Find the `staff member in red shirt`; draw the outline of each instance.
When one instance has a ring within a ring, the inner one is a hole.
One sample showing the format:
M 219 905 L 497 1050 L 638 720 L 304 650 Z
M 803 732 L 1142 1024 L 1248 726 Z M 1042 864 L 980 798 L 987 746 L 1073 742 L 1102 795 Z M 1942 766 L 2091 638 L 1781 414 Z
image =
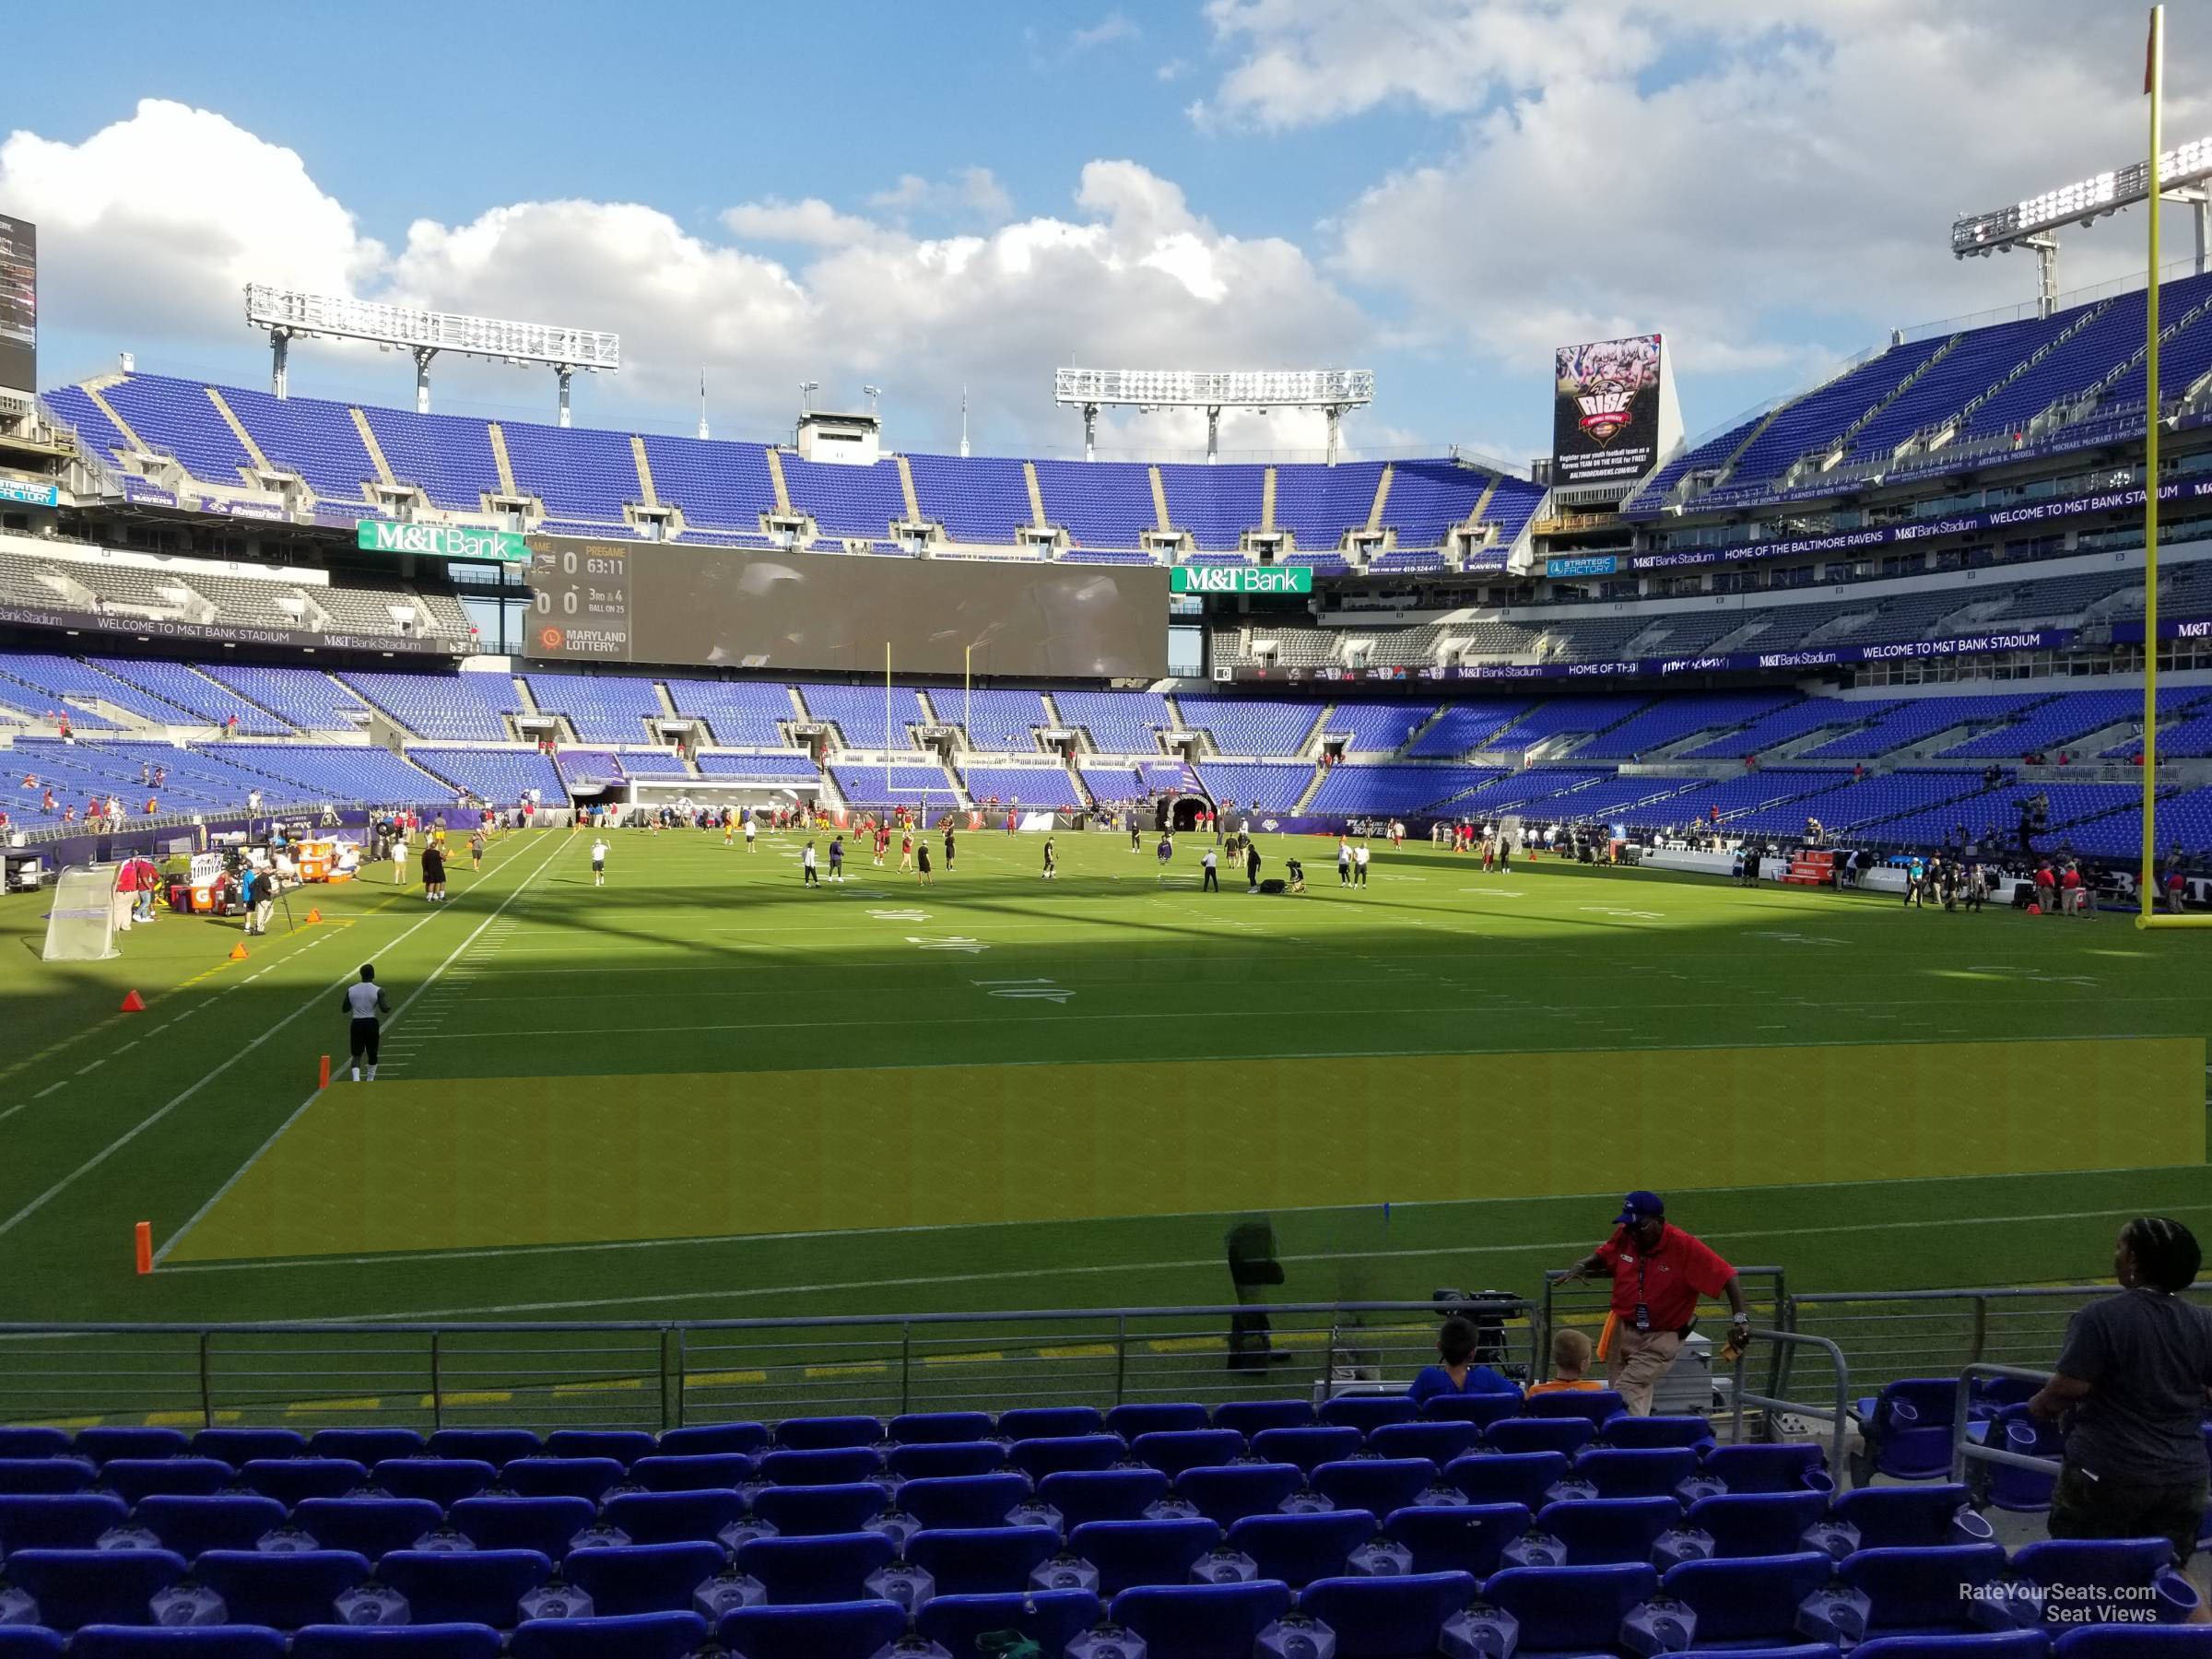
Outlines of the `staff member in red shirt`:
M 1627 1194 L 1612 1236 L 1567 1273 L 1570 1281 L 1607 1272 L 1613 1280 L 1611 1309 L 1618 1322 L 1606 1358 L 1608 1383 L 1621 1394 L 1627 1411 L 1635 1416 L 1650 1416 L 1654 1386 L 1677 1358 L 1683 1340 L 1694 1324 L 1700 1297 L 1725 1297 L 1731 1308 L 1732 1337 L 1739 1341 L 1748 1335 L 1749 1317 L 1735 1268 L 1696 1237 L 1665 1221 L 1664 1201 L 1655 1193 L 1640 1190 Z

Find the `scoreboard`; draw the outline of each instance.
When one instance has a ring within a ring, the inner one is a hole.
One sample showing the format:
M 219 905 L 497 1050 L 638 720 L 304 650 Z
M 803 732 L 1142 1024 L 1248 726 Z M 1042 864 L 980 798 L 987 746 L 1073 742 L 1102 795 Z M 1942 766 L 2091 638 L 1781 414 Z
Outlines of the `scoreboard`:
M 532 596 L 524 654 L 539 660 L 736 667 L 770 671 L 882 673 L 888 650 L 899 671 L 914 674 L 1085 678 L 1159 678 L 1167 673 L 1169 571 L 1159 565 L 1097 566 L 1032 559 L 970 559 L 736 548 L 694 544 L 530 536 L 529 581 Z
M 630 602 L 630 547 L 619 543 L 585 542 L 533 537 L 528 570 L 532 597 L 527 655 L 630 662 L 633 635 Z

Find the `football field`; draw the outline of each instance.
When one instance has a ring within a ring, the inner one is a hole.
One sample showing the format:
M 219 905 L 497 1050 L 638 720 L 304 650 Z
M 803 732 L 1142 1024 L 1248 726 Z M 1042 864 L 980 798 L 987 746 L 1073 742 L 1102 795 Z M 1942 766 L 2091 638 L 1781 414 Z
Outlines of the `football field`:
M 1368 888 L 1339 888 L 1330 841 L 1263 836 L 1264 877 L 1305 858 L 1305 896 L 1200 891 L 1197 839 L 1184 838 L 1163 878 L 1148 837 L 1062 834 L 1058 880 L 1040 879 L 1041 837 L 968 832 L 933 886 L 848 856 L 844 882 L 802 887 L 795 835 L 724 848 L 720 832 L 619 832 L 595 888 L 583 833 L 509 834 L 442 908 L 387 878 L 303 890 L 237 961 L 238 924 L 171 917 L 125 935 L 114 961 L 41 963 L 44 896 L 1 902 L 0 1317 L 9 1320 L 670 1319 L 1214 1302 L 1230 1299 L 1223 1233 L 1257 1216 L 1274 1222 L 1290 1300 L 1422 1298 L 1441 1285 L 1524 1289 L 1601 1239 L 1624 1187 L 1665 1191 L 1675 1217 L 1739 1261 L 1783 1265 L 1797 1289 L 2072 1279 L 2104 1273 L 2116 1222 L 2152 1210 L 2212 1227 L 2203 1109 L 2212 959 L 2201 938 L 2096 920 L 1902 911 L 1894 900 L 1534 861 L 1500 875 L 1426 846 L 1377 850 Z M 394 1006 L 378 1083 L 345 1083 L 340 988 L 371 959 Z M 159 1268 L 133 1272 L 131 1228 L 149 1221 Z

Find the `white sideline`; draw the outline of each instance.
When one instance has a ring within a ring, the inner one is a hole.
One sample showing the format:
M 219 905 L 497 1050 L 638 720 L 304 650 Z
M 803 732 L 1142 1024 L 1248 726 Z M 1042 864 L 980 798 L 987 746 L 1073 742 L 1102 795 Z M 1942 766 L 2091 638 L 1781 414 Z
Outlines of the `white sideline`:
M 1 1238 L 42 1209 L 47 1204 L 184 1103 L 205 1087 L 310 1009 L 327 998 L 328 990 L 341 987 L 354 977 L 350 972 L 314 994 L 254 1037 L 147 1116 L 0 1223 Z M 388 952 L 445 912 L 434 910 L 380 948 Z
M 229 1178 L 156 1252 L 153 1262 L 159 1267 L 171 1250 L 216 1206 L 324 1092 L 320 1088 L 312 1091 Z M 556 841 L 552 853 L 510 891 L 494 911 L 485 917 L 396 1009 L 388 1022 L 395 1026 L 420 997 L 540 875 L 551 866 L 570 840 L 564 837 Z

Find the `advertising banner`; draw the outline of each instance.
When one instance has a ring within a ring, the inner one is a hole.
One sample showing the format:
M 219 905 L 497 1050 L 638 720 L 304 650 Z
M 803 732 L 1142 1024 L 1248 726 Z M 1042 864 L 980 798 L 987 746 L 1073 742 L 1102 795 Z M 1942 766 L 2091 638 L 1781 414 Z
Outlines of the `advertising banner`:
M 481 559 L 512 563 L 526 562 L 532 554 L 524 536 L 508 531 L 463 525 L 418 524 L 381 519 L 363 519 L 356 524 L 358 548 L 368 551 L 422 555 L 456 559 Z
M 1940 518 L 1783 540 L 1767 540 L 1733 547 L 1695 548 L 1632 556 L 1628 561 L 1629 570 L 1639 571 L 1703 565 L 1741 563 L 1903 545 L 1989 529 L 2006 529 L 2105 512 L 2143 508 L 2146 495 L 2140 486 L 2125 489 L 2048 500 L 1993 510 L 1947 515 Z M 2159 488 L 2160 503 L 2212 500 L 2212 480 L 2172 481 Z
M 100 618 L 83 612 L 0 603 L 0 624 L 77 632 L 110 628 L 136 636 L 172 641 L 256 644 L 331 651 L 358 650 L 425 656 L 459 654 L 447 641 L 389 634 L 366 634 L 271 628 L 242 624 L 200 623 L 184 619 L 141 617 Z
M 54 485 L 31 483 L 0 477 L 0 501 L 51 508 L 58 505 L 58 489 Z
M 1171 594 L 1311 594 L 1313 586 L 1313 571 L 1306 566 L 1205 566 L 1175 565 L 1171 571 Z
M 1547 559 L 1545 573 L 1547 578 L 1604 576 L 1614 574 L 1619 570 L 1619 560 L 1615 555 L 1555 558 Z
M 1304 680 L 1415 678 L 1430 681 L 1601 680 L 1633 678 L 1660 679 L 1683 673 L 1776 672 L 1888 661 L 1936 659 L 1996 652 L 2064 649 L 2075 643 L 2078 634 L 2073 629 L 2042 629 L 1937 640 L 1766 653 L 1752 652 L 1610 662 L 1495 663 L 1367 669 L 1239 668 L 1233 671 L 1233 680 L 1293 682 Z M 2212 624 L 2178 624 L 2209 629 Z
M 36 227 L 27 220 L 0 215 L 0 387 L 29 395 L 37 392 L 38 260 Z
M 2158 638 L 2161 640 L 2212 641 L 2212 618 L 2161 619 L 2158 628 Z M 2112 625 L 2111 637 L 2115 643 L 2142 643 L 2145 639 L 2145 622 L 2139 618 L 2131 621 L 2117 622 Z
M 1566 486 L 1632 479 L 1650 470 L 1659 453 L 1663 337 L 1654 334 L 1558 347 L 1555 354 L 1553 482 Z

